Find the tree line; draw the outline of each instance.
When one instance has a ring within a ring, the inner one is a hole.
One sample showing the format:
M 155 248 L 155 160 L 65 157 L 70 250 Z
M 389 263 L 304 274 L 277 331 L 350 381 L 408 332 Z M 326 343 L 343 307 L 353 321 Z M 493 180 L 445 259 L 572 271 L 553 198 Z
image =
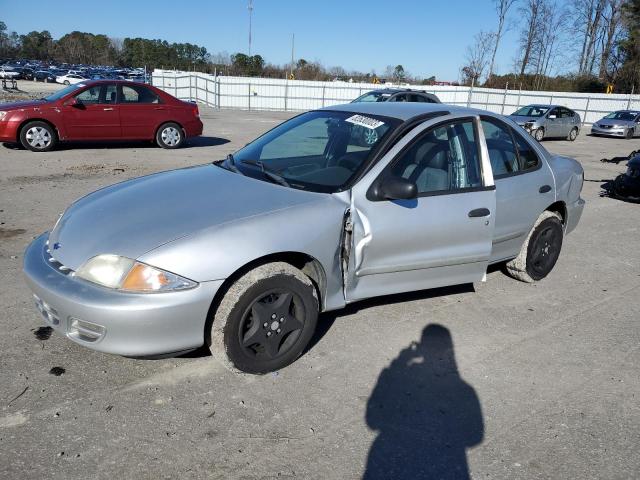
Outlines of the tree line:
M 507 84 L 514 89 L 596 92 L 611 91 L 627 93 L 638 90 L 640 83 L 639 73 L 640 61 L 640 0 L 493 0 L 496 15 L 495 28 L 489 31 L 479 31 L 467 49 L 464 64 L 461 70 L 461 83 L 468 85 L 472 84 L 503 89 Z M 495 57 L 505 33 L 510 30 L 516 30 L 518 37 L 518 52 L 509 68 L 511 73 L 504 75 L 496 75 Z
M 20 35 L 15 32 L 9 32 L 5 23 L 0 20 L 0 59 L 23 59 L 76 64 L 102 65 L 107 66 L 161 67 L 187 70 L 208 68 L 210 64 L 210 55 L 205 48 L 189 43 L 172 43 L 162 40 L 153 40 L 141 38 L 114 38 L 101 34 L 73 31 L 55 40 L 48 31 L 34 31 Z

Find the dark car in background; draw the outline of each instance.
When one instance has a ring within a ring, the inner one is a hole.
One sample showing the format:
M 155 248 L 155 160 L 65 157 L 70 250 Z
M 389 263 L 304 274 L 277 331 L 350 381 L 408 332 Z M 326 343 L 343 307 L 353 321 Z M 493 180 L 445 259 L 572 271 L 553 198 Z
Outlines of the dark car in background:
M 31 151 L 50 151 L 60 141 L 154 140 L 161 148 L 179 148 L 187 138 L 201 135 L 203 127 L 196 104 L 182 101 L 152 86 L 133 82 L 108 80 L 104 81 L 84 81 L 67 87 L 49 96 L 39 100 L 0 104 L 0 142 L 19 143 Z
M 52 71 L 48 70 L 39 70 L 34 73 L 34 77 L 33 80 L 48 83 L 55 83 L 56 81 L 56 76 Z
M 558 105 L 539 105 L 535 104 L 522 107 L 509 116 L 509 117 L 521 126 L 537 140 L 541 141 L 545 138 L 564 138 L 573 142 L 577 137 L 581 127 L 581 119 L 578 113 L 566 107 Z
M 436 95 L 425 92 L 427 91 L 420 90 L 393 88 L 384 88 L 386 89 L 381 89 L 370 91 L 360 96 L 350 103 L 375 102 L 408 102 L 431 103 L 441 103 L 439 99 Z

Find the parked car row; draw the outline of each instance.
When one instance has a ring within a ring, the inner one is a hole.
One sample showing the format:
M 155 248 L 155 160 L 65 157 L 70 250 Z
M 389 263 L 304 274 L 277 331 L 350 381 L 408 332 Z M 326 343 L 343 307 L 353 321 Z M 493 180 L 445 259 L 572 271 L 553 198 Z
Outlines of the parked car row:
M 58 82 L 66 85 L 73 84 L 74 80 L 105 79 L 122 79 L 140 82 L 147 82 L 148 76 L 145 69 L 139 68 L 119 68 L 107 66 L 74 65 L 64 64 L 55 64 L 38 61 L 28 61 L 4 62 L 0 61 L 0 78 L 10 78 L 48 82 Z M 71 76 L 77 77 L 66 78 Z
M 545 104 L 531 104 L 520 108 L 509 116 L 537 140 L 541 141 L 546 138 L 565 138 L 570 141 L 575 141 L 582 127 L 582 120 L 580 115 L 572 109 L 561 105 Z M 640 136 L 640 111 L 632 110 L 621 110 L 610 113 L 592 125 L 590 134 L 630 139 Z M 395 88 L 385 88 L 367 92 L 355 99 L 352 103 L 373 102 L 404 102 L 441 103 L 437 96 L 422 90 Z

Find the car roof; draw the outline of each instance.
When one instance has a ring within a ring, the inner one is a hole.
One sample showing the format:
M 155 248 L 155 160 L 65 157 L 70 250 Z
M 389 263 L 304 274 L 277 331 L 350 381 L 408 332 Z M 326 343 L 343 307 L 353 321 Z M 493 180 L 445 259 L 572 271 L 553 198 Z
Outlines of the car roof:
M 422 90 L 413 89 L 407 88 L 381 88 L 383 89 L 378 89 L 370 91 L 370 93 L 374 92 L 383 93 L 389 93 L 391 94 L 405 92 L 423 93 L 427 93 L 426 91 Z
M 490 112 L 464 107 L 444 104 L 430 103 L 404 102 L 360 102 L 326 107 L 319 110 L 349 112 L 359 114 L 384 116 L 394 118 L 405 121 L 420 115 L 437 112 L 441 112 L 444 114 L 461 114 L 476 115 L 483 114 L 494 115 Z

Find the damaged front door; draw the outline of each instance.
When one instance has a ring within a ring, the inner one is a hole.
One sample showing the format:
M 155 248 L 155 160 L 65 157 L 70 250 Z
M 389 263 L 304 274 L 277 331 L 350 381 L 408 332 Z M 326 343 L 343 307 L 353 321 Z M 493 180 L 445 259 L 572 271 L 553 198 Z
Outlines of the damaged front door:
M 372 172 L 353 188 L 351 207 L 345 220 L 345 236 L 343 252 L 345 271 L 345 297 L 348 302 L 375 296 L 478 281 L 484 278 L 491 253 L 495 214 L 495 189 L 478 118 L 467 118 L 450 121 L 430 128 L 418 127 L 388 166 Z M 379 187 L 387 177 L 400 177 L 415 183 L 417 190 L 417 198 L 401 200 L 385 198 Z

